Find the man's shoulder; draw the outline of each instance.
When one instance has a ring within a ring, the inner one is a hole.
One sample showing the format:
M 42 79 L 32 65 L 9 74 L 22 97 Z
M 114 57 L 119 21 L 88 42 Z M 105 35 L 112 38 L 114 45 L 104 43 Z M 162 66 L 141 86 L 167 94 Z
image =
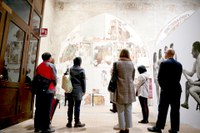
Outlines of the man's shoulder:
M 166 60 L 161 63 L 166 64 L 176 64 L 180 66 L 182 66 L 182 64 L 178 61 L 172 58 L 167 60 Z
M 181 62 L 180 62 L 177 60 L 173 59 L 173 61 L 179 65 L 181 65 L 182 66 Z
M 45 70 L 49 69 L 53 69 L 51 68 L 55 65 L 51 65 L 48 63 L 43 62 L 41 63 L 40 64 L 37 68 L 37 69 L 44 70 L 45 68 Z
M 45 62 L 41 62 L 37 67 L 38 68 L 43 67 L 44 63 Z

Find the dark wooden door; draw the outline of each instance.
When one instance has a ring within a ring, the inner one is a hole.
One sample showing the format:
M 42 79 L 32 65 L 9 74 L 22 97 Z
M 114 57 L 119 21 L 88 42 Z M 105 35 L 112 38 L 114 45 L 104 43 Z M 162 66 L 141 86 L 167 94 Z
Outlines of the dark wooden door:
M 23 121 L 29 119 L 33 117 L 33 106 L 34 100 L 32 92 L 31 84 L 31 80 L 33 79 L 34 72 L 36 64 L 36 60 L 39 41 L 39 39 L 34 36 L 31 32 L 30 27 L 28 21 L 27 23 L 16 14 L 6 9 L 0 5 L 0 129 L 4 128 Z M 32 15 L 27 14 L 30 16 Z

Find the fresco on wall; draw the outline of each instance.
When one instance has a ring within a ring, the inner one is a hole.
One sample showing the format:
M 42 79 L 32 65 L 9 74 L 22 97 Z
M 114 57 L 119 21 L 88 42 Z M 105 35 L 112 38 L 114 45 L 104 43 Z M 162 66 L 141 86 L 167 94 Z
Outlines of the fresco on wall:
M 60 44 L 62 43 L 61 50 L 64 51 L 67 46 L 75 44 L 82 45 L 87 45 L 89 49 L 85 49 L 77 47 L 81 52 L 74 51 L 74 55 L 80 55 L 86 50 L 89 56 L 88 57 L 84 56 L 83 66 L 89 74 L 87 77 L 88 89 L 88 93 L 90 93 L 97 89 L 100 91 L 94 91 L 100 95 L 106 92 L 106 82 L 109 78 L 110 70 L 109 60 L 114 61 L 117 56 L 117 53 L 111 57 L 100 50 L 108 48 L 108 51 L 114 51 L 115 48 L 109 46 L 115 42 L 120 42 L 116 40 L 109 41 L 105 38 L 111 38 L 109 33 L 111 20 L 115 20 L 116 17 L 111 18 L 109 14 L 113 14 L 118 17 L 123 27 L 127 27 L 131 26 L 131 28 L 126 28 L 130 34 L 125 34 L 125 38 L 129 37 L 133 40 L 128 39 L 129 43 L 137 40 L 137 37 L 132 37 L 136 30 L 136 36 L 139 35 L 142 39 L 142 45 L 144 41 L 144 47 L 147 48 L 150 61 L 150 73 L 153 72 L 153 52 L 157 52 L 157 61 L 158 59 L 158 52 L 160 48 L 163 54 L 165 45 L 169 47 L 172 42 L 177 53 L 177 58 L 183 65 L 185 70 L 191 70 L 193 62 L 193 58 L 191 54 L 191 45 L 194 41 L 198 40 L 200 36 L 199 23 L 200 23 L 198 15 L 195 20 L 192 13 L 190 10 L 196 11 L 200 6 L 200 0 L 194 0 L 190 1 L 186 0 L 182 0 L 156 1 L 152 0 L 146 1 L 126 1 L 112 0 L 106 1 L 100 0 L 102 1 L 91 1 L 87 2 L 81 1 L 79 3 L 71 1 L 62 1 L 62 4 L 56 4 L 56 11 L 47 11 L 48 14 L 52 13 L 56 15 L 54 17 L 53 28 L 54 33 L 50 39 L 55 41 L 51 44 L 55 47 L 50 48 L 55 55 L 57 60 L 58 55 L 56 52 L 60 50 Z M 186 123 L 193 126 L 200 127 L 199 122 L 199 117 L 200 113 L 196 109 L 197 102 L 190 96 L 189 103 L 189 109 L 181 108 L 181 123 Z M 67 67 L 72 65 L 72 59 L 63 59 L 61 69 L 63 65 L 62 73 Z M 181 103 L 183 103 L 185 99 L 185 86 L 186 78 L 182 76 L 182 91 Z M 157 102 L 156 93 L 155 84 L 153 84 L 153 100 L 151 105 L 155 105 L 154 109 L 157 110 Z M 42 48 L 45 50 L 49 43 L 45 40 Z M 102 17 L 93 17 L 102 13 L 109 13 Z M 187 24 L 189 19 L 193 17 L 193 23 Z M 140 62 L 142 57 L 138 57 L 134 62 Z M 87 103 L 91 103 L 91 96 L 88 96 Z M 102 45 L 103 48 L 98 51 L 99 47 L 95 44 Z M 116 33 L 111 36 L 116 39 Z M 158 64 L 156 64 L 155 70 L 158 70 Z M 196 80 L 195 74 L 191 79 Z M 92 23 L 90 22 L 96 18 L 98 19 Z M 104 102 L 110 105 L 109 100 Z M 105 100 L 110 99 L 104 95 Z M 182 26 L 181 30 L 177 33 L 177 29 L 180 29 Z M 61 59 L 61 54 L 65 54 L 61 52 L 59 59 Z M 49 21 L 45 22 L 48 26 Z M 134 29 L 133 33 L 130 29 Z M 98 80 L 104 77 L 103 80 Z M 66 40 L 63 39 L 65 35 Z M 95 57 L 97 61 L 93 60 Z M 56 64 L 59 69 L 61 68 Z M 124 22 L 120 20 L 126 20 Z M 133 44 L 139 44 L 134 42 Z M 94 76 L 88 76 L 93 74 Z
M 134 31 L 130 26 L 118 18 L 108 14 L 102 14 L 92 18 L 86 22 L 78 26 L 68 35 L 66 40 L 62 42 L 62 48 L 59 59 L 60 63 L 59 67 L 64 74 L 65 69 L 71 66 L 74 57 L 78 56 L 82 57 L 83 61 L 82 66 L 86 71 L 87 83 L 87 90 L 88 96 L 85 96 L 85 104 L 90 104 L 93 102 L 96 102 L 92 104 L 102 105 L 100 104 L 110 103 L 107 101 L 104 100 L 109 100 L 109 98 L 104 98 L 109 96 L 107 89 L 108 83 L 110 78 L 111 72 L 112 63 L 118 59 L 120 51 L 124 48 L 128 49 L 135 65 L 140 61 L 137 60 L 143 57 L 146 57 L 146 53 L 143 47 L 143 43 L 138 35 Z M 90 99 L 91 95 L 95 97 L 92 102 Z M 91 94 L 96 94 L 92 95 Z
M 161 31 L 157 40 L 156 45 L 159 45 L 163 40 L 165 38 L 173 32 L 191 16 L 194 12 L 193 10 L 189 10 L 191 11 L 187 11 L 176 17 L 169 22 L 168 23 Z M 163 47 L 158 49 L 158 50 L 154 52 L 152 58 L 153 56 L 153 73 L 154 81 L 154 85 L 156 96 L 157 103 L 159 103 L 160 87 L 157 80 L 157 76 L 159 68 L 160 63 L 164 60 L 164 54 L 167 49 L 170 48 L 174 49 L 174 45 L 172 42 L 171 44 L 163 46 Z M 174 58 L 177 60 L 177 54 L 175 54 Z
M 162 41 L 156 46 L 156 50 L 154 52 L 153 56 L 156 56 L 160 53 L 162 53 L 162 57 L 166 48 L 170 48 L 175 49 L 176 53 L 174 58 L 182 63 L 183 67 L 183 74 L 181 80 L 182 91 L 181 102 L 181 110 L 185 110 L 181 112 L 182 113 L 186 116 L 185 112 L 184 111 L 189 111 L 190 114 L 193 113 L 194 119 L 200 109 L 200 86 L 199 88 L 200 82 L 199 80 L 200 76 L 199 77 L 200 73 L 199 74 L 200 68 L 199 60 L 200 54 L 199 56 L 200 50 L 199 36 L 200 32 L 196 29 L 196 25 L 199 25 L 200 18 L 199 20 L 200 11 L 197 11 L 192 14 L 186 21 L 175 30 L 175 32 L 170 35 Z M 158 57 L 157 56 L 156 59 L 152 61 L 157 63 Z M 157 71 L 159 67 L 159 66 L 158 62 L 156 65 L 157 65 Z M 183 121 L 188 121 L 183 119 L 187 117 L 183 117 L 182 117 Z M 157 73 L 156 69 L 155 70 Z
M 159 103 L 159 99 L 161 98 L 159 98 L 160 94 L 160 87 L 157 79 L 159 66 L 159 63 L 157 58 L 158 54 L 159 53 L 155 52 L 153 54 L 153 76 L 155 87 L 156 92 L 157 104 Z
M 199 128 L 199 120 L 200 112 L 199 114 L 200 109 L 199 102 L 200 87 L 198 86 L 199 84 L 197 80 L 199 79 L 199 73 L 200 69 L 198 65 L 197 64 L 199 57 L 199 51 L 194 51 L 193 48 L 193 43 L 197 41 L 199 42 L 200 40 L 199 35 L 200 37 L 200 32 L 198 28 L 196 27 L 199 27 L 200 19 L 200 10 L 198 10 L 186 21 L 181 25 L 177 28 L 175 32 L 171 34 L 161 42 L 157 45 L 156 44 L 154 53 L 155 51 L 158 55 L 159 48 L 160 49 L 164 50 L 164 47 L 167 46 L 172 48 L 175 49 L 176 54 L 175 58 L 183 65 L 183 73 L 181 78 L 182 94 L 181 98 L 180 117 L 180 122 L 182 123 L 186 123 L 195 127 Z M 189 82 L 197 84 L 191 88 L 191 84 L 188 84 Z M 194 66 L 198 66 L 198 67 L 194 68 Z M 198 47 L 200 46 L 198 43 Z
M 182 86 L 182 90 L 184 91 L 185 95 L 181 97 L 184 97 L 184 101 L 181 105 L 181 107 L 186 108 L 184 109 L 189 109 L 189 98 L 190 96 L 194 98 L 194 99 L 197 103 L 196 106 L 196 110 L 200 110 L 200 80 L 199 82 L 200 76 L 200 43 L 199 41 L 195 41 L 192 45 L 191 53 L 193 58 L 195 59 L 193 63 L 192 63 L 193 65 L 190 70 L 183 69 L 183 75 L 186 80 L 185 84 L 183 85 Z M 165 51 L 168 47 L 173 49 L 174 48 L 174 44 L 172 42 L 169 46 L 165 45 L 162 50 L 162 48 L 158 49 L 159 50 L 152 55 L 154 56 L 153 63 L 154 81 L 156 89 L 157 99 L 159 102 L 159 97 L 158 92 L 160 92 L 160 88 L 157 81 L 157 74 L 159 67 L 159 59 L 157 62 L 157 53 L 161 54 L 161 58 L 162 57 L 160 61 L 163 61 L 164 59 L 164 51 L 163 53 L 160 51 L 164 50 Z M 177 60 L 177 55 L 176 53 L 174 58 Z M 183 67 L 184 69 L 184 66 Z M 194 76 L 195 75 L 197 76 Z
M 183 73 L 183 74 L 187 80 L 185 84 L 185 99 L 184 103 L 181 104 L 182 107 L 188 109 L 189 109 L 189 105 L 188 103 L 190 94 L 193 97 L 197 103 L 196 110 L 200 110 L 200 42 L 198 41 L 197 41 L 193 43 L 191 53 L 193 57 L 195 60 L 193 64 L 193 66 L 191 70 L 185 70 L 184 68 Z M 195 73 L 196 75 L 196 80 L 192 80 L 191 78 L 188 77 L 192 77 Z
M 157 104 L 159 103 L 160 97 L 160 88 L 157 77 L 158 75 L 159 66 L 162 61 L 164 61 L 164 54 L 168 48 L 170 48 L 174 49 L 174 45 L 172 42 L 169 46 L 167 45 L 166 45 L 162 48 L 160 48 L 156 51 L 153 53 L 153 59 L 152 57 L 153 61 L 153 73 L 154 83 L 156 96 Z M 175 53 L 174 57 L 177 61 L 177 56 Z

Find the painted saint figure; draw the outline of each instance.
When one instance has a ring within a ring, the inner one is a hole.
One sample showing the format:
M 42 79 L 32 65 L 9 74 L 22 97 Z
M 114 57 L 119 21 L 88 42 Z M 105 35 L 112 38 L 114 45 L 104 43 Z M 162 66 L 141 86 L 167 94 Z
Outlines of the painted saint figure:
M 158 80 L 157 79 L 159 66 L 157 60 L 157 54 L 158 53 L 154 52 L 153 57 L 153 73 L 154 81 L 156 89 L 157 103 L 159 103 L 159 102 L 160 88 L 158 82 Z

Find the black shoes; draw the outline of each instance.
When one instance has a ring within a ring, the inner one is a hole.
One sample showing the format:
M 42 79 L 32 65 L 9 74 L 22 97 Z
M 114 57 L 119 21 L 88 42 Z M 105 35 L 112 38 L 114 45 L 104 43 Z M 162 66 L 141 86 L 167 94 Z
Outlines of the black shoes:
M 80 127 L 84 127 L 86 125 L 80 122 L 77 123 L 75 123 L 74 126 L 75 128 Z
M 72 124 L 71 123 L 67 123 L 66 126 L 66 127 L 71 128 L 72 128 Z
M 84 127 L 86 125 L 80 122 L 77 123 L 75 123 L 74 126 L 75 128 L 80 127 Z M 72 128 L 72 124 L 71 123 L 67 123 L 66 126 L 68 128 Z
M 147 128 L 149 130 L 147 131 L 154 132 L 162 133 L 161 129 L 156 127 L 151 127 Z
M 140 120 L 142 121 L 138 121 L 138 123 L 146 124 L 149 123 L 148 120 Z
M 154 132 L 162 133 L 161 129 L 160 129 L 156 127 L 155 127 L 146 128 L 149 130 L 147 131 Z M 170 133 L 177 133 L 179 132 L 171 129 L 167 131 Z
M 129 133 L 129 129 L 124 129 L 126 130 L 120 130 L 119 133 Z

